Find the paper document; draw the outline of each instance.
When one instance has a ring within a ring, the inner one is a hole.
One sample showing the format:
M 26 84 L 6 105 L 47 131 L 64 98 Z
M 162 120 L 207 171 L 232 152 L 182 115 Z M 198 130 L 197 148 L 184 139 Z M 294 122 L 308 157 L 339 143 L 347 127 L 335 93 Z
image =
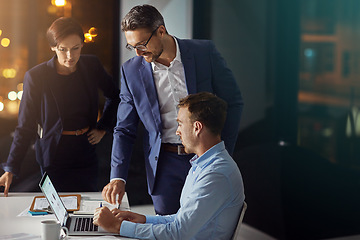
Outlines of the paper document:
M 66 197 L 61 197 L 62 201 L 63 201 L 66 208 L 67 209 L 77 209 L 77 197 L 75 196 L 68 196 Z M 49 204 L 46 198 L 36 198 L 34 206 L 34 210 L 46 210 L 49 208 Z
M 118 207 L 116 206 L 118 205 L 113 205 L 105 201 L 93 200 L 82 200 L 80 204 L 80 207 L 79 211 L 75 211 L 72 213 L 77 214 L 94 214 L 96 208 L 100 208 L 100 202 L 102 206 L 106 206 L 107 207 L 111 210 Z M 130 209 L 128 202 L 122 202 L 122 203 L 120 206 L 120 210 L 125 211 L 131 210 Z

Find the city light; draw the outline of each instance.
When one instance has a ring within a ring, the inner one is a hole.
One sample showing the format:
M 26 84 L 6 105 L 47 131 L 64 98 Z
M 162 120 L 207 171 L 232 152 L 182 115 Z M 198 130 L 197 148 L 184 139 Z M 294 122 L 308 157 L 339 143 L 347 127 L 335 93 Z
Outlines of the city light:
M 8 47 L 10 44 L 10 39 L 6 38 L 3 38 L 1 41 L 1 45 L 4 47 Z
M 85 38 L 84 42 L 87 43 L 89 42 L 93 42 L 95 37 L 98 35 L 97 30 L 95 27 L 91 27 L 88 31 L 88 32 L 84 34 Z
M 0 111 L 3 111 L 4 109 L 4 103 L 2 102 L 0 102 Z
M 58 15 L 62 15 L 65 17 L 71 17 L 72 15 L 72 5 L 70 0 L 51 0 L 51 5 L 47 8 L 48 13 Z
M 0 28 L 0 37 L 2 34 L 2 30 Z
M 8 78 L 15 78 L 17 72 L 16 71 L 14 68 L 9 68 L 7 69 L 3 69 L 2 72 L 3 77 Z
M 23 83 L 19 83 L 17 86 L 17 90 L 19 91 L 23 91 Z
M 59 7 L 64 7 L 66 4 L 66 0 L 53 0 L 51 1 L 52 5 Z
M 6 102 L 6 108 L 8 113 L 13 114 L 17 114 L 18 112 L 19 104 L 15 101 L 8 101 L 10 102 Z
M 16 100 L 17 98 L 17 93 L 14 91 L 10 91 L 8 94 L 8 99 L 12 101 Z
M 17 97 L 20 101 L 22 99 L 23 91 L 19 91 L 17 94 Z
M 88 32 L 92 37 L 96 37 L 98 35 L 97 30 L 95 27 L 91 27 Z
M 84 41 L 85 43 L 92 42 L 92 37 L 89 33 L 85 33 L 84 36 L 85 37 Z

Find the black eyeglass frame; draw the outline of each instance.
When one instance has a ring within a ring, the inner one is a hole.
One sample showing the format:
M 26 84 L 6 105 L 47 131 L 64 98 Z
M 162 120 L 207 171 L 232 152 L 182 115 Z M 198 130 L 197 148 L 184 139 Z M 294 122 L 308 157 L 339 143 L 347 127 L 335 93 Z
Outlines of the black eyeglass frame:
M 151 39 L 152 37 L 159 27 L 157 27 L 151 34 L 147 41 L 143 44 L 138 44 L 140 45 L 133 46 L 127 43 L 126 45 L 126 49 L 131 50 L 129 51 L 135 50 L 135 48 L 140 51 L 146 51 L 147 49 L 147 45 Z

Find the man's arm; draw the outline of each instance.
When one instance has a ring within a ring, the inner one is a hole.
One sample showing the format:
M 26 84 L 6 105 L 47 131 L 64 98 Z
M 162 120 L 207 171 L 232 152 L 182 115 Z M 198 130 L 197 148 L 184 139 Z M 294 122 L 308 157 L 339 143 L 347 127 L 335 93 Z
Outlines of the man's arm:
M 110 211 L 107 207 L 96 208 L 94 215 L 93 222 L 94 225 L 100 226 L 106 230 L 106 231 L 114 233 L 120 233 L 120 229 L 122 224 L 124 220 L 133 222 L 134 223 L 145 223 L 147 218 L 143 215 L 128 211 L 121 211 L 117 209 L 114 209 Z
M 111 169 L 110 180 L 114 178 L 119 178 L 127 180 L 128 170 L 130 163 L 133 146 L 136 138 L 138 121 L 139 120 L 131 92 L 128 88 L 124 71 L 122 67 L 121 89 L 120 96 L 121 100 L 117 112 L 117 123 L 114 129 L 113 138 L 113 142 L 111 158 Z M 116 196 L 118 195 L 118 202 L 120 204 L 125 191 L 125 183 L 119 179 L 112 181 L 104 187 L 102 194 L 105 200 L 115 205 Z
M 102 196 L 104 200 L 114 205 L 119 204 L 120 204 L 123 197 L 125 193 L 125 182 L 121 180 L 116 180 L 112 179 L 103 189 L 102 192 Z M 118 195 L 118 202 L 116 202 L 117 197 Z
M 94 213 L 93 224 L 100 226 L 106 230 L 107 231 L 113 233 L 120 233 L 120 229 L 122 221 L 120 218 L 115 217 L 113 213 L 106 207 L 100 207 L 102 208 L 97 208 Z
M 204 226 L 225 204 L 233 193 L 229 183 L 223 175 L 219 174 L 216 174 L 211 176 L 207 175 L 198 180 L 191 193 L 186 197 L 188 200 L 179 210 L 177 214 L 168 216 L 154 216 L 153 222 L 146 215 L 146 222 L 151 224 L 140 224 L 127 221 L 123 221 L 120 230 L 120 235 L 128 237 L 150 239 L 190 239 L 199 232 Z M 228 221 L 232 221 L 231 216 Z M 237 216 L 236 212 L 233 213 Z
M 145 220 L 147 220 L 145 215 L 140 214 L 128 211 L 121 211 L 117 209 L 113 209 L 112 212 L 114 216 L 122 220 L 124 220 L 136 223 L 144 223 L 148 222 Z

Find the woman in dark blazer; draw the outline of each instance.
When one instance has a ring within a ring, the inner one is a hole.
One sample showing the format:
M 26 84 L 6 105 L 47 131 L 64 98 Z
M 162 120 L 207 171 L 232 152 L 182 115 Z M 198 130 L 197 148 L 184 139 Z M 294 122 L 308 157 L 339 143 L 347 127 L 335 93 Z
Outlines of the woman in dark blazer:
M 98 164 L 94 146 L 102 139 L 107 130 L 112 131 L 119 101 L 119 91 L 112 79 L 106 72 L 97 57 L 89 55 L 80 55 L 84 40 L 84 36 L 81 26 L 71 18 L 59 18 L 53 22 L 47 32 L 47 37 L 51 48 L 56 54 L 51 60 L 38 65 L 26 72 L 24 79 L 24 91 L 20 106 L 17 126 L 7 162 L 2 165 L 5 172 L 0 178 L 0 186 L 5 186 L 4 194 L 7 195 L 13 177 L 19 174 L 21 164 L 32 139 L 36 138 L 35 147 L 36 159 L 40 166 L 42 173 L 47 172 L 58 191 L 97 191 L 97 178 Z M 101 118 L 98 121 L 98 89 L 101 89 L 106 100 Z

